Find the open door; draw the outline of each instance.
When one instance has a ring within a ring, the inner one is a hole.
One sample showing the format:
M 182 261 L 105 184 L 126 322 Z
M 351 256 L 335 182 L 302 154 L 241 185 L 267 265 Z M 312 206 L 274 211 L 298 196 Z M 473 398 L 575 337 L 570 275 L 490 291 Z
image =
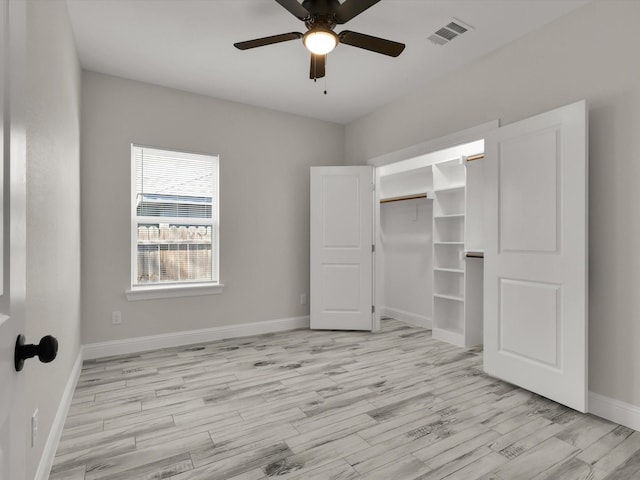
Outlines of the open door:
M 586 102 L 582 101 L 498 129 L 485 138 L 485 234 L 484 369 L 489 374 L 522 387 L 582 412 L 587 410 L 587 329 L 588 325 L 587 242 L 587 117 Z
M 24 85 L 25 3 L 0 0 L 0 212 L 0 418 L 0 480 L 25 480 L 25 445 L 24 374 L 17 373 L 14 367 L 14 353 L 17 336 L 25 331 L 24 319 L 26 223 L 25 210 L 25 131 L 21 116 L 24 97 L 19 90 Z
M 373 254 L 372 250 L 373 234 L 373 166 L 346 166 L 342 167 L 311 167 L 310 202 L 310 323 L 311 329 L 354 330 L 373 330 Z

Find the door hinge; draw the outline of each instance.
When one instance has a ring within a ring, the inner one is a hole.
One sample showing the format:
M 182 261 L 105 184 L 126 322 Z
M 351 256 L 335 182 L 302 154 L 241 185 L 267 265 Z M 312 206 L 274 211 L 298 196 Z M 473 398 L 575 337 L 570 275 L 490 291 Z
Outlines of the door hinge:
M 372 252 L 375 252 L 375 244 L 372 244 L 371 249 Z
M 376 306 L 372 305 L 372 314 L 375 313 L 375 307 Z

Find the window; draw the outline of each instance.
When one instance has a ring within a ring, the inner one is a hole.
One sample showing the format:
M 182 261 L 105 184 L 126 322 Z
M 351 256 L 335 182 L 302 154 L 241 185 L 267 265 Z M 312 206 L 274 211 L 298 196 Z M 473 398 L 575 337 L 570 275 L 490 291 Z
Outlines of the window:
M 186 153 L 132 145 L 131 150 L 132 174 L 132 288 L 126 294 L 141 290 L 219 284 L 218 273 L 218 241 L 219 233 L 218 210 L 218 156 Z

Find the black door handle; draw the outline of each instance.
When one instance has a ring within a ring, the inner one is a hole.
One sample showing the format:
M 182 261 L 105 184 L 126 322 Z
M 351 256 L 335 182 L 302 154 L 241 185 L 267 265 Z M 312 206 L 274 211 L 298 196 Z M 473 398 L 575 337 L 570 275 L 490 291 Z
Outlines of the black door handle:
M 17 337 L 14 356 L 14 360 L 15 370 L 19 372 L 23 369 L 24 361 L 35 356 L 38 356 L 39 360 L 44 363 L 48 363 L 52 361 L 56 358 L 58 349 L 58 342 L 56 338 L 50 335 L 42 337 L 38 345 L 30 344 L 25 344 L 25 338 L 22 334 Z

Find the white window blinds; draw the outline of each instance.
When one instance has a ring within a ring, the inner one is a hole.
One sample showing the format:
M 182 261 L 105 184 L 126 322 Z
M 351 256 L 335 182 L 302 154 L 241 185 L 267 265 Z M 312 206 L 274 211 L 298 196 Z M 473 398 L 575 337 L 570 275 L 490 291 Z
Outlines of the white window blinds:
M 132 287 L 163 283 L 206 282 L 218 282 L 218 156 L 193 154 L 132 145 L 131 155 L 132 159 Z

